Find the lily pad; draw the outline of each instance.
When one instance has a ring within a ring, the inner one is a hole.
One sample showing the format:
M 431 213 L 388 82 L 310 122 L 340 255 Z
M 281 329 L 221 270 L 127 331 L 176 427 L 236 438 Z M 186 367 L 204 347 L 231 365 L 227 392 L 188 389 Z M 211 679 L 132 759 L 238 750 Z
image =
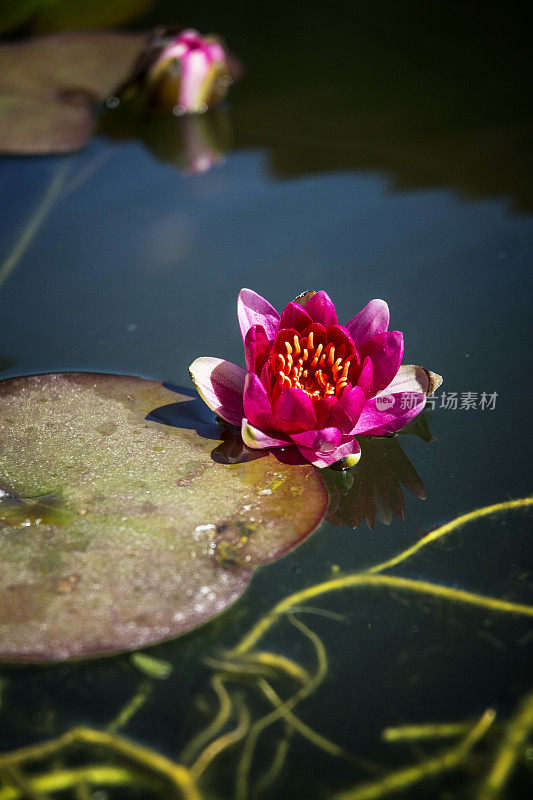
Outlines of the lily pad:
M 74 0 L 15 0 L 3 0 L 0 33 L 15 29 L 23 25 L 40 32 L 73 29 L 100 28 L 121 24 L 138 16 L 153 5 L 154 0 Z
M 75 151 L 87 143 L 92 133 L 95 123 L 93 104 L 105 100 L 115 88 L 125 81 L 146 41 L 146 34 L 96 31 L 58 34 L 0 45 L 0 153 L 31 154 L 60 153 Z
M 272 561 L 282 556 L 320 523 L 327 509 L 327 494 L 319 474 L 311 467 L 286 466 L 271 455 L 231 464 L 211 456 L 221 445 L 220 427 L 198 416 L 199 401 L 152 381 L 120 376 L 74 373 L 24 377 L 0 382 L 0 659 L 46 661 L 103 654 L 133 649 L 183 633 L 209 620 L 239 597 L 251 579 L 253 565 Z

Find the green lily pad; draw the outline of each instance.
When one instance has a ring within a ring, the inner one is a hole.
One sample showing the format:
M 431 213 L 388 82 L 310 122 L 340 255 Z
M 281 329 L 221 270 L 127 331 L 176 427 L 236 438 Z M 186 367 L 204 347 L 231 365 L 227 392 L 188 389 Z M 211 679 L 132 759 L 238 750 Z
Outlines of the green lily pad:
M 3 0 L 0 22 L 0 33 L 15 29 L 23 25 L 39 31 L 49 31 L 92 28 L 102 28 L 123 23 L 136 17 L 151 7 L 153 0 Z
M 153 381 L 119 376 L 74 373 L 24 377 L 0 382 L 0 659 L 47 661 L 104 654 L 133 649 L 183 633 L 209 620 L 238 598 L 251 579 L 253 565 L 276 560 L 293 547 L 320 523 L 326 512 L 327 494 L 319 474 L 311 467 L 285 466 L 272 455 L 226 463 L 211 454 L 221 449 L 221 428 L 202 417 L 204 404 Z
M 93 105 L 106 99 L 128 76 L 146 41 L 145 34 L 94 31 L 67 33 L 38 37 L 25 41 L 10 42 L 0 45 L 0 153 L 17 154 L 39 154 L 72 152 L 84 146 L 92 134 L 95 123 Z

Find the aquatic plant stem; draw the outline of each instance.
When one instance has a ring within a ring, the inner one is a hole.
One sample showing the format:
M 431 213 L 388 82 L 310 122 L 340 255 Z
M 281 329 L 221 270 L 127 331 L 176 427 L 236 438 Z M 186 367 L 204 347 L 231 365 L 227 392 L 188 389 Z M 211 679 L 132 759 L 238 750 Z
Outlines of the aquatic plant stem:
M 238 723 L 235 729 L 221 736 L 213 742 L 201 752 L 197 760 L 190 769 L 192 776 L 196 779 L 202 774 L 216 756 L 228 747 L 236 743 L 245 736 L 250 726 L 250 715 L 241 697 L 235 702 L 239 712 Z
M 0 777 L 2 777 L 10 783 L 12 787 L 19 791 L 21 796 L 30 800 L 43 800 L 44 794 L 32 787 L 17 765 L 12 765 L 12 766 L 4 768 Z
M 368 772 L 375 773 L 384 771 L 375 764 L 362 758 L 355 756 L 338 745 L 315 731 L 301 720 L 289 709 L 283 708 L 283 701 L 268 682 L 264 679 L 260 679 L 257 684 L 265 696 L 276 708 L 281 708 L 286 722 L 291 728 L 295 730 L 317 747 L 334 756 L 339 757 Z
M 471 721 L 466 722 L 450 723 L 442 723 L 411 725 L 407 725 L 395 727 L 389 727 L 383 730 L 382 735 L 382 740 L 390 742 L 417 741 L 423 739 L 430 739 L 453 738 L 466 734 L 473 727 L 475 723 Z
M 151 680 L 145 680 L 140 685 L 136 693 L 130 699 L 107 727 L 107 733 L 115 733 L 128 724 L 130 720 L 144 704 L 147 700 L 153 688 L 153 684 Z
M 484 736 L 496 717 L 496 712 L 492 709 L 487 709 L 478 722 L 462 741 L 447 752 L 416 765 L 390 773 L 377 781 L 361 785 L 355 788 L 335 794 L 331 800 L 377 800 L 387 795 L 406 790 L 415 784 L 425 779 L 456 768 L 463 762 L 477 742 Z
M 253 797 L 259 796 L 276 780 L 282 769 L 288 753 L 293 733 L 293 728 L 286 724 L 284 732 L 278 741 L 272 761 L 269 767 L 258 780 L 255 785 L 252 792 Z
M 58 738 L 39 744 L 34 745 L 0 755 L 0 769 L 4 767 L 30 760 L 40 759 L 56 755 L 72 745 L 80 744 L 103 747 L 118 755 L 131 759 L 136 765 L 144 767 L 169 780 L 174 787 L 181 792 L 183 800 L 202 800 L 189 769 L 176 763 L 148 748 L 134 743 L 113 734 L 79 726 L 67 732 Z M 0 794 L 0 800 L 4 799 Z
M 317 668 L 315 674 L 308 683 L 297 692 L 268 714 L 254 723 L 251 727 L 245 742 L 242 755 L 237 769 L 236 786 L 236 800 L 248 800 L 248 784 L 249 774 L 257 741 L 263 730 L 278 720 L 284 717 L 285 712 L 293 708 L 316 689 L 327 673 L 327 655 L 323 644 L 318 636 L 299 620 L 290 615 L 289 621 L 303 633 L 312 643 L 315 649 L 317 660 Z
M 0 290 L 22 258 L 35 237 L 39 229 L 54 205 L 60 194 L 64 181 L 69 169 L 69 164 L 62 161 L 53 176 L 37 208 L 27 223 L 14 247 L 0 267 Z
M 460 516 L 449 522 L 435 529 L 413 545 L 392 558 L 369 568 L 367 571 L 372 574 L 381 572 L 403 562 L 409 558 L 415 553 L 429 544 L 475 520 L 501 512 L 531 506 L 533 506 L 533 497 L 527 497 L 514 500 L 502 502 L 477 509 Z
M 496 757 L 492 768 L 483 783 L 477 800 L 496 800 L 500 797 L 513 770 L 533 729 L 533 691 L 521 701 L 517 712 L 507 723 L 501 743 L 496 753 Z
M 522 615 L 533 617 L 533 606 L 498 599 L 424 581 L 393 576 L 359 573 L 326 581 L 293 594 L 281 601 L 266 615 L 259 620 L 235 648 L 227 654 L 237 656 L 250 650 L 272 625 L 276 623 L 285 614 L 293 610 L 294 605 L 298 605 L 323 594 L 359 587 L 386 587 L 418 593 L 498 612 Z
M 210 682 L 219 702 L 219 706 L 216 716 L 208 726 L 193 738 L 180 755 L 180 760 L 185 764 L 190 764 L 194 756 L 214 737 L 221 731 L 228 721 L 232 712 L 232 701 L 224 685 L 225 678 L 218 674 L 211 678 Z
M 40 775 L 33 775 L 26 779 L 31 790 L 40 794 L 45 795 L 67 790 L 84 783 L 93 787 L 134 785 L 154 790 L 161 786 L 141 773 L 125 768 L 98 764 L 77 768 L 56 770 Z M 25 800 L 28 796 L 25 792 L 14 785 L 0 789 L 0 800 Z

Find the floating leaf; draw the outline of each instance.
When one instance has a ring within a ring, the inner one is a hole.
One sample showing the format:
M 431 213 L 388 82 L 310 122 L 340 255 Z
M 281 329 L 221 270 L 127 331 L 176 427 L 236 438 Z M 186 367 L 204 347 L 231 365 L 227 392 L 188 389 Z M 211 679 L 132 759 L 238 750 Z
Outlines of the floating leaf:
M 46 661 L 134 649 L 190 630 L 223 610 L 243 592 L 252 576 L 251 566 L 279 558 L 317 526 L 325 514 L 328 497 L 318 473 L 310 467 L 283 466 L 272 454 L 240 463 L 221 463 L 210 454 L 220 447 L 220 428 L 197 415 L 203 404 L 152 381 L 128 377 L 72 373 L 19 378 L 0 382 L 0 659 Z
M 0 45 L 0 152 L 15 154 L 38 154 L 68 152 L 74 151 L 85 145 L 92 133 L 95 122 L 92 105 L 106 99 L 127 77 L 146 40 L 145 34 L 103 32 L 88 33 L 65 33 Z
M 134 18 L 154 4 L 152 0 L 74 0 L 15 0 L 3 0 L 2 13 L 0 20 L 0 33 L 26 25 L 39 32 L 96 27 L 101 28 L 122 23 Z

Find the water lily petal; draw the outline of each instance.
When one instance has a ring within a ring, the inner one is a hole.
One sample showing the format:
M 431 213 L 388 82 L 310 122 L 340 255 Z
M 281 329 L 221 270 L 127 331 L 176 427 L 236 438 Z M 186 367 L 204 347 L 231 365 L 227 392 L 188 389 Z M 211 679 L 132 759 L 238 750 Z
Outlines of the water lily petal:
M 305 310 L 313 320 L 326 326 L 337 324 L 338 322 L 335 306 L 329 296 L 325 291 L 321 290 L 315 293 L 306 304 Z
M 244 348 L 246 365 L 248 371 L 259 375 L 268 358 L 270 351 L 270 345 L 265 330 L 262 325 L 253 325 L 248 330 L 244 342 Z
M 308 337 L 312 332 L 313 336 L 314 346 L 316 349 L 320 342 L 323 346 L 328 342 L 326 328 L 320 323 L 314 322 L 306 328 L 303 332 L 303 337 Z
M 331 414 L 338 402 L 338 398 L 330 396 L 327 397 L 323 397 L 313 403 L 317 421 L 317 428 L 324 428 L 328 426 L 328 422 L 331 416 Z
M 373 366 L 371 356 L 366 356 L 363 361 L 357 381 L 357 385 L 364 391 L 368 397 L 370 394 L 373 382 Z
M 343 434 L 349 434 L 353 432 L 367 398 L 363 390 L 358 385 L 349 391 L 345 391 L 339 399 L 331 415 L 330 423 L 340 429 Z
M 252 449 L 262 449 L 286 447 L 291 444 L 290 441 L 280 439 L 272 437 L 255 427 L 245 417 L 242 419 L 241 434 L 245 445 Z
M 244 415 L 243 404 L 243 395 L 246 375 L 246 371 L 242 368 L 225 360 L 211 357 L 200 357 L 190 365 L 189 370 L 192 379 L 198 392 L 206 404 L 218 415 L 231 424 L 240 426 Z
M 336 348 L 344 344 L 347 353 L 356 350 L 353 340 L 349 332 L 345 326 L 338 324 L 326 326 L 327 338 Z
M 401 365 L 396 375 L 387 387 L 376 395 L 379 396 L 384 394 L 418 392 L 422 392 L 427 395 L 432 393 L 442 382 L 442 377 L 433 373 L 420 366 L 414 365 Z
M 268 301 L 252 290 L 244 288 L 240 292 L 238 297 L 237 308 L 240 329 L 243 341 L 244 342 L 249 328 L 254 325 L 261 325 L 265 331 L 269 341 L 273 341 L 279 324 L 280 317 L 278 313 Z
M 373 382 L 371 390 L 372 395 L 387 387 L 397 373 L 402 360 L 404 345 L 402 332 L 393 331 L 386 333 L 382 333 L 366 341 L 360 348 L 360 354 L 363 359 L 368 355 L 371 357 L 373 366 Z
M 325 428 L 312 430 L 292 435 L 291 438 L 296 444 L 312 450 L 318 454 L 326 455 L 337 449 L 342 440 L 341 431 L 336 427 L 329 427 Z
M 387 331 L 390 318 L 389 309 L 387 303 L 380 299 L 373 299 L 353 318 L 345 325 L 358 348 L 367 340 Z
M 426 396 L 423 392 L 408 393 L 407 399 L 404 392 L 385 394 L 367 400 L 354 430 L 354 434 L 375 435 L 385 435 L 394 433 L 404 427 L 425 408 Z
M 288 304 L 282 312 L 279 324 L 279 329 L 289 328 L 293 328 L 298 331 L 302 331 L 312 323 L 312 319 L 302 306 L 293 301 Z
M 273 428 L 274 424 L 270 399 L 260 379 L 253 372 L 246 375 L 243 400 L 244 415 L 252 424 L 262 430 Z
M 298 448 L 303 457 L 318 468 L 325 468 L 330 466 L 340 460 L 346 458 L 350 460 L 350 466 L 354 466 L 358 462 L 361 455 L 361 451 L 358 441 L 353 437 L 346 437 L 346 441 L 342 442 L 336 449 L 327 454 L 323 454 L 312 449 L 300 445 Z
M 310 430 L 316 427 L 316 416 L 312 402 L 309 397 L 302 389 L 294 388 L 283 388 L 273 406 L 273 410 L 277 429 L 289 434 Z

